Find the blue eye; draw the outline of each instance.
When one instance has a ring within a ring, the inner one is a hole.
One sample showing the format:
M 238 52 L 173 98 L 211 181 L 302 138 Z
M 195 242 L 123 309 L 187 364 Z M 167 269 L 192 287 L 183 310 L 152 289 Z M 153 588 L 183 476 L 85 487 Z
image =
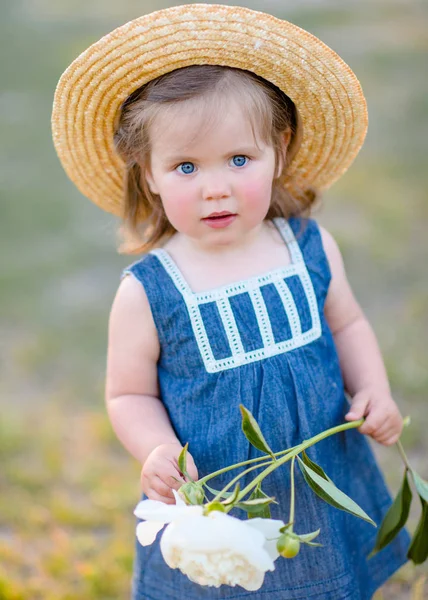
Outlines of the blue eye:
M 242 155 L 237 155 L 232 158 L 233 164 L 234 166 L 238 167 L 242 167 L 246 164 L 247 164 L 248 159 L 246 156 Z
M 195 168 L 194 164 L 190 162 L 185 162 L 178 165 L 177 169 L 180 172 L 184 174 L 191 174 L 194 172 Z

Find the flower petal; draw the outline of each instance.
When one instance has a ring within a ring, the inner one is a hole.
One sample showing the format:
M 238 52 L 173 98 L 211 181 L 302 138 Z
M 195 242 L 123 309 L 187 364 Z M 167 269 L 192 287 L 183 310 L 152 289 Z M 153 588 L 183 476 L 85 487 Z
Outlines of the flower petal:
M 173 521 L 182 519 L 190 516 L 201 515 L 203 511 L 202 506 L 187 506 L 183 501 L 183 505 L 171 505 L 158 501 L 148 499 L 139 502 L 133 513 L 140 519 L 165 523 L 169 523 Z
M 172 491 L 175 498 L 176 504 L 178 506 L 186 506 L 186 504 L 182 497 L 179 494 L 174 488 Z
M 138 540 L 142 546 L 146 546 L 152 544 L 156 537 L 158 532 L 166 525 L 162 522 L 151 521 L 147 521 L 138 524 L 136 530 L 136 535 Z
M 247 525 L 253 527 L 262 533 L 265 537 L 264 547 L 272 560 L 276 560 L 279 556 L 276 545 L 277 539 L 280 535 L 280 529 L 284 526 L 284 522 L 280 520 L 257 518 L 246 520 Z
M 225 584 L 231 586 L 238 585 L 250 591 L 257 590 L 262 586 L 266 571 L 275 569 L 274 563 L 264 547 L 266 540 L 265 535 L 255 527 L 248 527 L 248 521 L 243 521 L 214 510 L 207 516 L 197 516 L 185 520 L 171 522 L 161 536 L 160 547 L 165 562 L 172 568 L 178 568 L 193 581 L 201 585 L 218 587 Z
M 177 542 L 183 551 L 209 553 L 226 550 L 245 556 L 246 560 L 256 568 L 263 571 L 274 570 L 273 561 L 264 547 L 266 541 L 263 533 L 254 528 L 248 527 L 247 522 L 217 511 L 213 511 L 207 516 L 196 516 L 189 520 L 171 523 L 166 529 L 161 540 L 161 550 L 165 560 L 169 564 L 168 560 Z

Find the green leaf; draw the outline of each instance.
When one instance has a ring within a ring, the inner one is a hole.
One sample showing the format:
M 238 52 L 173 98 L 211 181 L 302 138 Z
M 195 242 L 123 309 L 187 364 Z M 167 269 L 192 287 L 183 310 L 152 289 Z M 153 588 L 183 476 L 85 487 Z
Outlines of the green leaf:
M 187 463 L 187 455 L 188 443 L 186 443 L 186 444 L 183 448 L 178 458 L 178 465 L 181 472 L 182 473 L 187 477 L 188 477 L 187 470 L 186 471 Z
M 415 486 L 420 497 L 422 499 L 426 502 L 428 502 L 428 482 L 423 479 L 419 476 L 417 472 L 412 469 L 411 471 Z
M 421 564 L 428 558 L 428 503 L 420 496 L 422 507 L 422 513 L 418 525 L 414 534 L 408 551 L 407 556 L 415 565 Z
M 321 548 L 322 544 L 318 544 L 318 542 L 314 542 L 311 540 L 313 540 L 317 537 L 318 537 L 321 530 L 317 529 L 316 531 L 312 531 L 311 533 L 304 533 L 298 534 L 294 532 L 292 533 L 303 543 L 301 544 L 306 544 L 309 546 L 317 546 Z
M 319 535 L 320 531 L 320 529 L 319 529 L 315 531 L 307 534 L 299 534 L 298 536 L 300 540 L 301 541 L 305 543 L 311 542 L 314 539 Z
M 269 506 L 270 502 L 265 505 L 259 507 L 259 511 L 251 513 L 252 512 L 247 511 L 248 518 L 253 518 L 257 517 L 264 518 L 271 518 L 271 512 Z M 260 482 L 253 491 L 248 501 L 250 502 L 254 500 L 263 499 L 268 500 L 268 499 L 273 501 L 275 500 L 270 498 L 262 491 Z
M 234 491 L 228 499 L 223 502 L 224 505 L 227 506 L 235 503 L 239 495 L 240 490 L 240 486 L 238 482 L 234 490 Z
M 271 456 L 275 459 L 273 452 L 266 441 L 256 421 L 250 411 L 240 404 L 240 408 L 242 416 L 242 428 L 243 432 L 248 440 L 254 447 Z
M 269 518 L 271 517 L 263 517 L 263 513 L 266 509 L 269 510 L 269 514 L 270 516 L 270 511 L 268 507 L 270 503 L 274 502 L 274 498 L 259 498 L 261 499 L 246 500 L 248 501 L 241 502 L 236 505 L 237 508 L 240 508 L 246 511 L 249 518 L 259 517 L 264 518 Z
M 393 503 L 388 510 L 379 528 L 374 548 L 367 558 L 370 558 L 390 543 L 404 526 L 408 518 L 409 514 L 412 497 L 412 493 L 409 484 L 407 476 L 407 469 L 405 469 L 403 480 L 400 488 L 395 498 Z
M 298 456 L 299 466 L 306 481 L 313 491 L 322 499 L 331 505 L 339 509 L 343 510 L 368 522 L 376 527 L 374 521 L 365 513 L 361 507 L 343 492 L 337 488 L 331 480 L 327 480 L 322 477 L 300 459 Z
M 302 460 L 304 463 L 306 465 L 327 481 L 331 481 L 322 468 L 310 459 L 305 451 L 303 451 L 302 454 Z
M 224 492 L 216 490 L 213 488 L 212 488 L 206 484 L 204 484 L 205 486 L 208 490 L 210 492 L 215 496 L 219 496 L 221 498 L 228 498 L 233 495 L 233 492 Z
M 319 543 L 311 542 L 302 542 L 312 547 L 322 547 L 323 545 Z

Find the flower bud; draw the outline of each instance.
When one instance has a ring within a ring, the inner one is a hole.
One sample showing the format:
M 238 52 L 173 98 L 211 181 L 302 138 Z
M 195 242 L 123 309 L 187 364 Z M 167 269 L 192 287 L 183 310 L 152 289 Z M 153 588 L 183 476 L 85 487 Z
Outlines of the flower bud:
M 189 482 L 182 485 L 179 489 L 179 493 L 184 500 L 188 505 L 199 505 L 203 504 L 204 499 L 205 495 L 201 485 L 196 482 Z
M 299 552 L 300 548 L 300 542 L 298 538 L 293 536 L 288 533 L 283 533 L 285 534 L 281 535 L 277 542 L 277 549 L 279 553 L 283 557 L 288 558 L 292 558 L 296 556 Z

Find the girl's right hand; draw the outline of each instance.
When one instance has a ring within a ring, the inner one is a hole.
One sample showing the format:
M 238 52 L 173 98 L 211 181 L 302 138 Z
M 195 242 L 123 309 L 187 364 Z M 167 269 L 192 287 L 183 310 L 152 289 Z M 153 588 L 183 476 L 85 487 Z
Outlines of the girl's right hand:
M 171 489 L 177 490 L 186 482 L 181 473 L 178 464 L 178 457 L 182 449 L 181 443 L 174 443 L 162 444 L 154 448 L 147 458 L 142 468 L 141 475 L 141 485 L 143 493 L 150 499 L 159 501 L 169 504 L 175 504 L 175 499 Z M 187 451 L 187 472 L 195 482 L 198 478 L 198 471 L 191 455 Z

